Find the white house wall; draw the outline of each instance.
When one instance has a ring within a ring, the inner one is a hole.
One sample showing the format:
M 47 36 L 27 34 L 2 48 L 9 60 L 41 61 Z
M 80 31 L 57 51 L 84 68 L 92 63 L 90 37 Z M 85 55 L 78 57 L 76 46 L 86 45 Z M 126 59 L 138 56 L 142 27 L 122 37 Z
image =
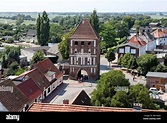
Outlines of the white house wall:
M 139 48 L 139 56 L 140 56 L 146 53 L 146 45 Z
M 164 38 L 157 38 L 156 41 L 156 45 L 167 45 L 167 37 L 162 37 Z
M 152 50 L 156 49 L 156 40 L 152 41 L 151 41 L 146 44 L 146 51 L 154 51 Z

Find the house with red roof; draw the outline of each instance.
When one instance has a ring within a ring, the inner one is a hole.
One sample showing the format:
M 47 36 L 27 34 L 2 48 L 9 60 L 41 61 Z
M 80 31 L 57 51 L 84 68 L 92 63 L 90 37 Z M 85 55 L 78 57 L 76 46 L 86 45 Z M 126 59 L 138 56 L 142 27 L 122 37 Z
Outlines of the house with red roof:
M 149 51 L 154 51 L 155 48 L 156 50 L 156 41 L 153 35 L 151 35 L 150 31 L 148 29 L 142 28 L 141 30 L 140 28 L 140 33 L 138 34 L 133 35 L 127 42 L 127 43 L 119 45 L 118 48 L 118 59 L 121 55 L 122 56 L 127 53 L 129 53 L 135 56 L 136 57 L 138 57 L 142 55 L 143 54 L 144 54 Z
M 44 75 L 48 82 L 49 82 L 50 86 L 48 89 L 50 90 L 47 95 L 49 94 L 57 88 L 55 87 L 58 87 L 63 81 L 63 73 L 53 64 L 51 60 L 47 58 L 48 59 L 46 59 L 42 61 L 40 61 L 33 66 L 32 68 L 34 69 L 38 69 L 40 72 L 41 73 Z
M 30 77 L 29 79 L 28 79 L 21 83 L 17 86 L 22 92 L 23 93 L 25 94 L 29 101 L 29 104 L 27 104 L 27 108 L 28 107 L 34 102 L 41 102 L 42 98 L 42 91 Z
M 160 29 L 156 29 L 156 30 L 152 32 L 152 34 L 155 38 L 156 40 L 156 44 L 157 46 L 162 45 L 167 45 L 167 34 L 164 30 L 159 28 Z
M 29 105 L 29 100 L 25 94 L 11 81 L 13 80 L 7 79 L 0 83 L 0 111 L 3 112 L 18 112 L 27 111 L 25 110 L 29 107 L 25 107 L 27 106 L 28 103 Z
M 34 102 L 40 102 L 48 96 L 50 92 L 50 84 L 48 80 L 39 70 L 35 68 L 36 69 L 33 69 L 22 74 L 12 80 L 17 86 L 27 97 L 31 103 Z M 17 83 L 19 84 L 16 84 Z

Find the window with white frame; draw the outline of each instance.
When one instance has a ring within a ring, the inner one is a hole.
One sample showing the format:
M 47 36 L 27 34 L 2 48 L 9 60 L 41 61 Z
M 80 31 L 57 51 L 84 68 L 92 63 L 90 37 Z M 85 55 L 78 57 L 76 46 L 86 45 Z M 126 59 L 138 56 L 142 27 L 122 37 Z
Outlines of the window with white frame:
M 94 49 L 94 54 L 96 54 L 96 49 Z
M 81 49 L 81 53 L 83 53 L 83 49 Z
M 119 53 L 124 53 L 124 48 L 119 48 Z
M 91 68 L 91 73 L 93 73 L 93 68 Z
M 130 47 L 125 47 L 125 53 L 130 53 Z
M 94 47 L 96 47 L 96 40 L 94 40 Z
M 95 65 L 95 60 L 96 60 L 94 56 L 93 61 L 93 65 Z
M 90 62 L 90 58 L 87 59 L 87 63 L 89 66 Z
M 83 65 L 85 65 L 85 57 L 83 57 Z
M 73 40 L 71 40 L 71 45 L 72 47 Z
M 94 68 L 94 73 L 96 73 L 96 68 Z
M 131 54 L 136 54 L 136 49 L 131 49 Z

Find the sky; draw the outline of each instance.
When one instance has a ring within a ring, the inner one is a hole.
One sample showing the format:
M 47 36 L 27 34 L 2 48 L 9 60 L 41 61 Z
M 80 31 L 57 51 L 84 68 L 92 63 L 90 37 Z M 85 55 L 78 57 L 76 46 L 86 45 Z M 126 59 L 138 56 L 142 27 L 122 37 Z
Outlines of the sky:
M 97 11 L 98 12 L 167 12 L 167 0 L 0 0 L 0 12 L 44 12 L 42 11 L 51 12 L 92 12 L 95 8 Z

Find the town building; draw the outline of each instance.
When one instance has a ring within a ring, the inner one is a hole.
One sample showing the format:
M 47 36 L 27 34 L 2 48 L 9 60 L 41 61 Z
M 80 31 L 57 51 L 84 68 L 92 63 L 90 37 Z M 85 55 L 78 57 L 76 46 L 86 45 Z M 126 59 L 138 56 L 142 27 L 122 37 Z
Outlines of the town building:
M 91 80 L 95 80 L 99 78 L 100 72 L 100 39 L 98 35 L 91 25 L 88 19 L 84 19 L 77 27 L 76 29 L 70 38 L 69 43 L 69 65 L 70 69 L 69 74 L 69 79 L 79 79 L 83 77 L 84 79 L 84 77 Z

